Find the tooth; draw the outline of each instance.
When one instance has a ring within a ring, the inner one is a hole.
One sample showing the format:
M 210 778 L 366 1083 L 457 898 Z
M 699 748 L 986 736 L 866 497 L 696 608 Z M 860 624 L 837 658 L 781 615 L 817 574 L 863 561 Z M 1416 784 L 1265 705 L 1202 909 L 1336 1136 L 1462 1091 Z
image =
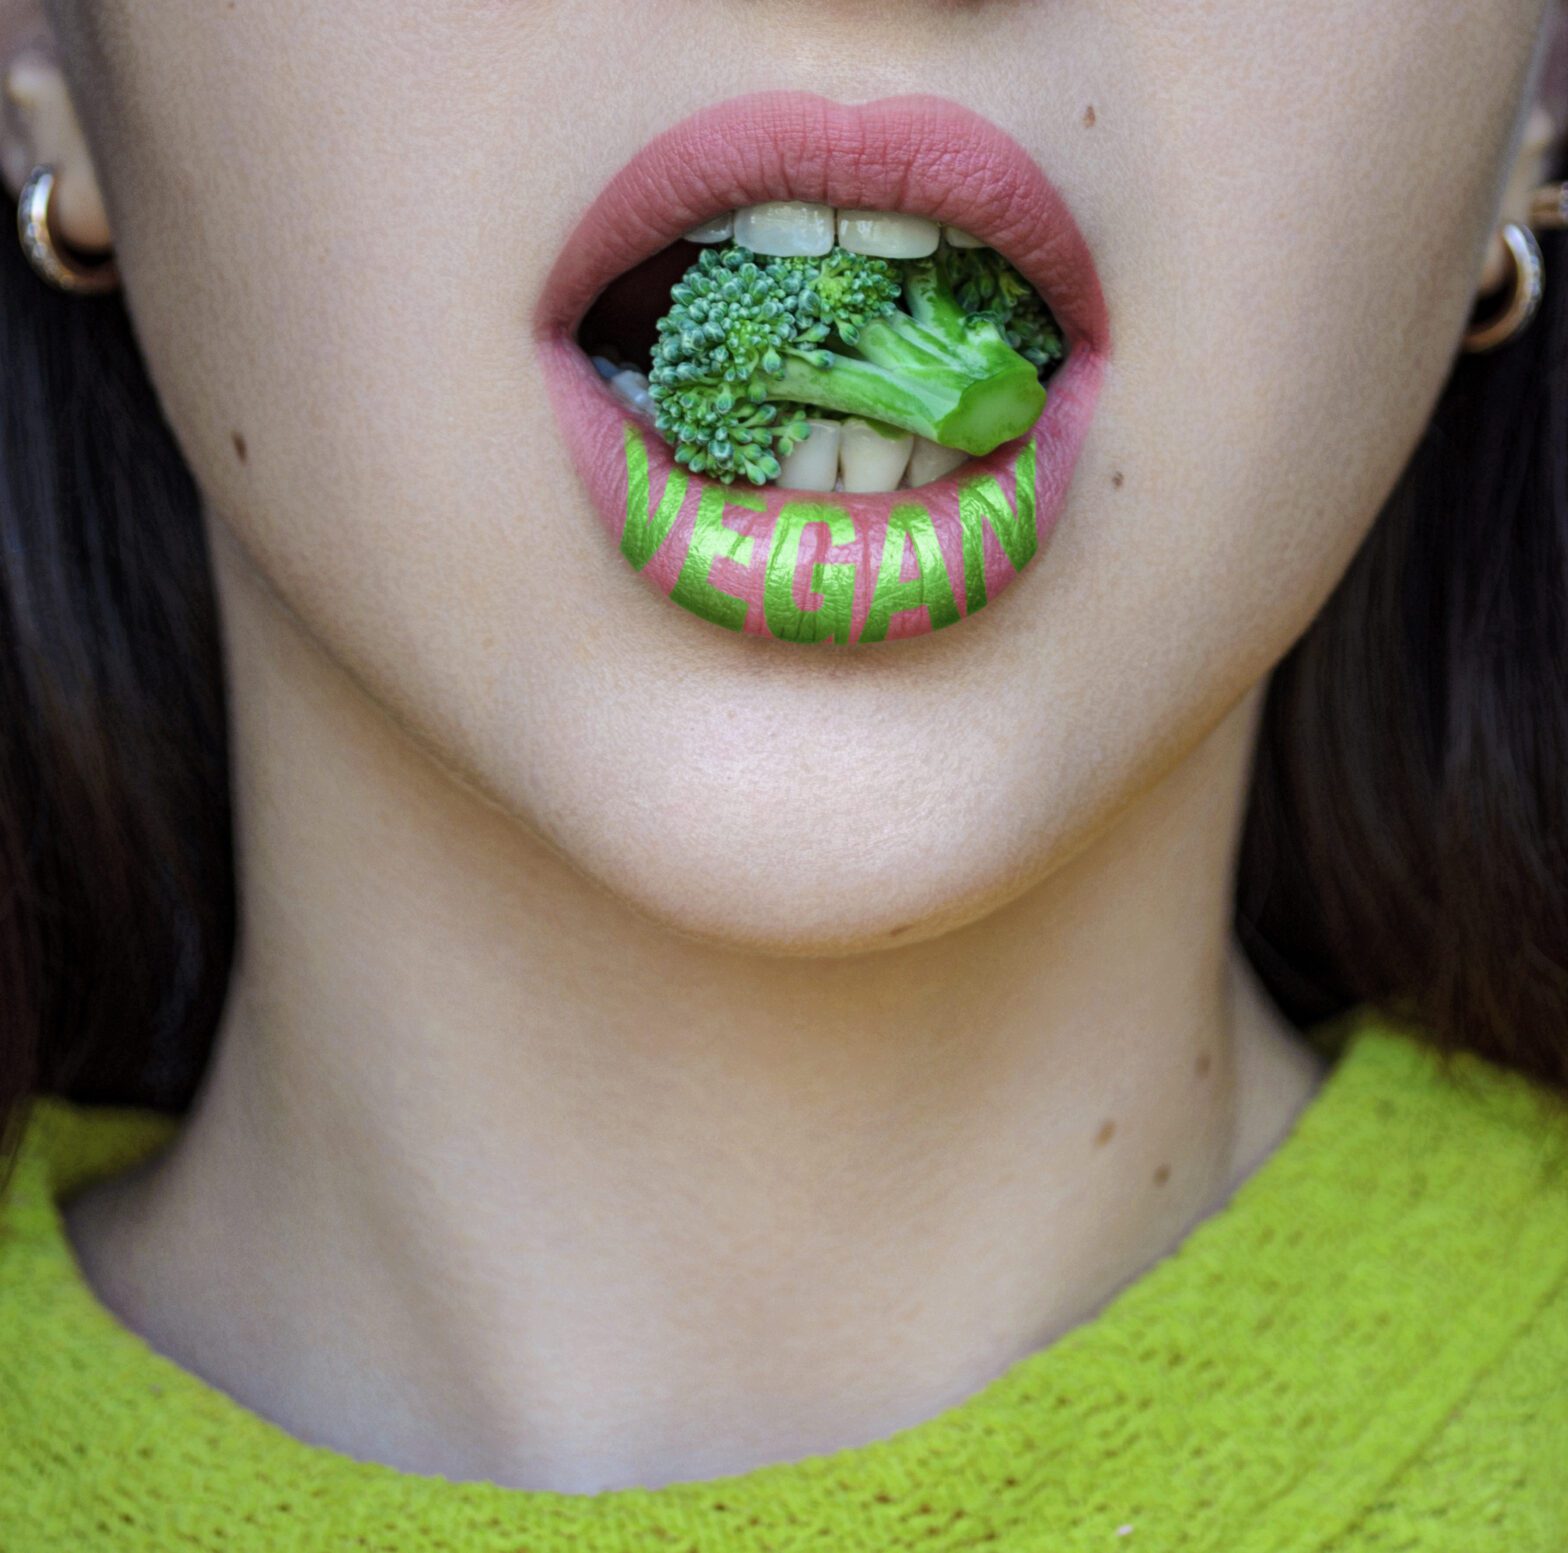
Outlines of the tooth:
M 801 202 L 779 201 L 746 207 L 735 213 L 733 231 L 734 243 L 760 254 L 775 256 L 823 256 L 834 246 L 834 208 L 828 205 Z
M 622 369 L 613 362 L 603 355 L 594 355 L 590 359 L 598 374 L 606 381 L 613 379 Z
M 781 463 L 781 474 L 777 483 L 781 486 L 821 492 L 830 491 L 834 488 L 837 473 L 843 422 L 834 420 L 809 419 L 810 434 Z
M 943 230 L 948 245 L 955 248 L 978 248 L 988 246 L 964 230 L 951 226 L 946 226 Z
M 856 417 L 843 421 L 840 448 L 840 467 L 844 491 L 864 493 L 894 491 L 909 460 L 914 440 L 913 434 Z
M 892 259 L 913 259 L 931 255 L 938 245 L 940 229 L 936 223 L 918 216 L 863 210 L 843 210 L 838 215 L 838 245 L 856 253 Z
M 734 223 L 734 212 L 726 212 L 692 229 L 684 234 L 686 240 L 701 244 L 710 244 L 728 240 L 731 236 Z
M 968 456 L 964 452 L 943 446 L 923 437 L 916 437 L 906 476 L 907 485 L 912 488 L 940 478 L 965 462 Z
M 652 400 L 649 391 L 649 380 L 646 375 L 633 369 L 627 369 L 619 372 L 609 380 L 610 389 L 625 403 L 640 410 L 651 410 Z

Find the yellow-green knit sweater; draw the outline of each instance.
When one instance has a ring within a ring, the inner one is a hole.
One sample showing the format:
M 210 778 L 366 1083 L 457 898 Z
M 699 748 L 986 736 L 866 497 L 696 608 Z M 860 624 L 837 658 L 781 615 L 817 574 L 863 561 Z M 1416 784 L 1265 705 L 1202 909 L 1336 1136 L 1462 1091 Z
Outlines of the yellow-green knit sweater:
M 525 1553 L 610 1549 L 657 1553 L 970 1549 L 1001 1553 L 1296 1553 L 1329 1548 L 1401 1553 L 1568 1553 L 1568 1126 L 1543 1114 L 1527 1081 L 1466 1055 L 1454 1083 L 1412 1035 L 1361 1011 L 1311 1034 L 1336 1062 L 1288 1135 L 1228 1200 L 1095 1315 L 948 1410 L 873 1443 L 719 1479 L 577 1496 L 411 1474 L 300 1442 L 150 1348 L 93 1297 L 63 1237 L 57 1202 L 92 1178 L 128 1166 L 166 1141 L 176 1123 L 152 1112 L 38 1103 L 0 1219 L 0 1548 L 7 1553 L 269 1553 L 303 1549 Z

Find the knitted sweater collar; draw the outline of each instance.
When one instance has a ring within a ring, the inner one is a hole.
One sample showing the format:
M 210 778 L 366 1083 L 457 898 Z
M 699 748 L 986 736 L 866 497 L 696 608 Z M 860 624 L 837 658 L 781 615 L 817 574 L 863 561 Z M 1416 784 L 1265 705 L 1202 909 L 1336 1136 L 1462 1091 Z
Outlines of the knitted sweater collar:
M 147 1158 L 171 1137 L 177 1119 L 147 1111 L 37 1099 L 0 1220 L 0 1437 L 13 1481 L 35 1482 L 40 1501 L 115 1533 L 103 1546 L 248 1550 L 327 1546 L 429 1553 L 574 1550 L 957 1549 L 987 1544 L 1055 1549 L 1205 1547 L 1255 1553 L 1325 1544 L 1369 1505 L 1563 1276 L 1568 1250 L 1549 1218 L 1532 1212 L 1542 1135 L 1525 1081 L 1463 1053 L 1451 1075 L 1419 1038 L 1362 1008 L 1309 1034 L 1334 1063 L 1287 1135 L 1221 1206 L 1096 1313 L 956 1405 L 876 1442 L 706 1481 L 576 1496 L 408 1473 L 299 1441 L 152 1349 L 94 1298 L 64 1236 L 59 1203 L 89 1181 Z

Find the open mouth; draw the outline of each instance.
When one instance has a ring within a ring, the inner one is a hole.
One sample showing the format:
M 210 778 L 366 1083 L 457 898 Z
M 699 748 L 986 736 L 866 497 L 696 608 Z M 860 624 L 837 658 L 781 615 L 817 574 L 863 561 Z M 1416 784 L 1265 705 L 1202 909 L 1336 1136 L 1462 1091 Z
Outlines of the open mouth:
M 695 113 L 650 142 L 612 179 L 574 230 L 544 288 L 534 325 L 560 426 L 597 512 L 633 570 L 676 604 L 729 629 L 794 641 L 865 643 L 926 633 L 962 620 L 1002 592 L 1041 549 L 1061 510 L 1099 389 L 1108 346 L 1106 310 L 1088 250 L 1062 199 L 1024 149 L 989 121 L 949 100 L 915 95 L 850 106 L 808 93 L 764 92 Z

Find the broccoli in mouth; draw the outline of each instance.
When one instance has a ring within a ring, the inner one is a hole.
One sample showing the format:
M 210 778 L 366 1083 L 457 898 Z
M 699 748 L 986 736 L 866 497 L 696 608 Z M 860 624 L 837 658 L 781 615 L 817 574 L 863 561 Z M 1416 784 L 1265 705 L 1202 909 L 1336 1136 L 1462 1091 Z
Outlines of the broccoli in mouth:
M 1065 353 L 1061 333 L 1041 298 L 1006 260 L 990 249 L 942 249 L 925 259 L 887 260 L 835 247 L 822 258 L 770 257 L 733 245 L 705 249 L 672 290 L 672 307 L 658 322 L 649 380 L 655 426 L 690 471 L 728 483 L 743 477 L 758 486 L 781 477 L 781 461 L 808 435 L 807 410 L 865 418 L 977 457 L 1024 433 L 1035 423 L 1046 401 L 1044 378 Z

